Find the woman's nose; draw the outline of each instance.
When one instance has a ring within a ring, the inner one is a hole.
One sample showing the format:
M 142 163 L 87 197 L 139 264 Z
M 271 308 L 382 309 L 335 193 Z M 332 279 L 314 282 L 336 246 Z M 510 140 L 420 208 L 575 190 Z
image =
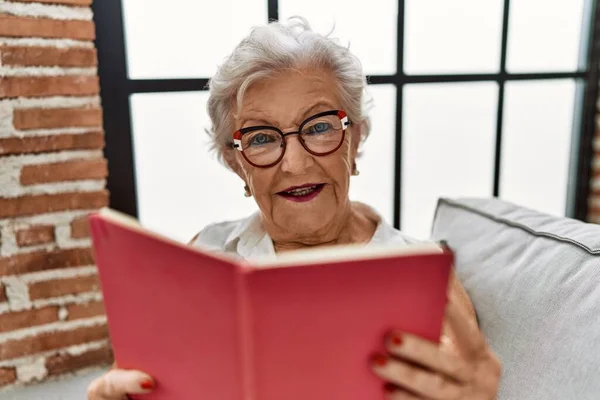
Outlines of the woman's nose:
M 282 171 L 297 174 L 302 174 L 314 163 L 313 156 L 302 146 L 299 135 L 291 135 L 286 137 L 287 141 L 286 144 L 285 153 L 281 163 Z

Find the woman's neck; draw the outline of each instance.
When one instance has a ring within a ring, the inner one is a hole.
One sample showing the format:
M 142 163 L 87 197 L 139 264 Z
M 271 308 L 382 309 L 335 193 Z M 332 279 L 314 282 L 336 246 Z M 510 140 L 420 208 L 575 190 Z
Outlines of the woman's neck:
M 283 238 L 278 240 L 277 237 L 271 236 L 276 253 L 315 247 L 348 244 L 353 244 L 368 243 L 372 238 L 380 219 L 376 212 L 366 205 L 359 203 L 350 203 L 346 211 L 337 216 L 335 223 L 322 232 L 318 232 L 308 237 Z

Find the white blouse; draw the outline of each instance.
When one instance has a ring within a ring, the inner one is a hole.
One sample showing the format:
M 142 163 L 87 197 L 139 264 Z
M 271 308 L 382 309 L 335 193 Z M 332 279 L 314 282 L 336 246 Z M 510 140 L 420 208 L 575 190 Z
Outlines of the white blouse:
M 259 210 L 248 217 L 240 220 L 222 222 L 208 225 L 192 240 L 191 244 L 208 250 L 224 252 L 247 259 L 259 257 L 275 257 L 275 250 L 271 239 L 262 226 Z M 401 245 L 407 245 L 419 242 L 419 241 L 406 235 L 394 228 L 380 217 L 380 221 L 368 245 L 394 243 Z

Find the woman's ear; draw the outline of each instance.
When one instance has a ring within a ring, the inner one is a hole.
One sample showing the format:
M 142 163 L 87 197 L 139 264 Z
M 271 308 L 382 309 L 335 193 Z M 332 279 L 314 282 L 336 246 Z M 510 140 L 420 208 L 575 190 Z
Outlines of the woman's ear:
M 230 147 L 228 146 L 222 151 L 223 160 L 227 166 L 241 178 L 246 183 L 245 174 L 241 166 L 238 157 L 235 156 L 237 151 Z
M 351 159 L 354 160 L 357 158 L 359 146 L 360 146 L 362 135 L 362 124 L 353 124 L 348 130 L 351 136 L 350 145 L 350 149 Z

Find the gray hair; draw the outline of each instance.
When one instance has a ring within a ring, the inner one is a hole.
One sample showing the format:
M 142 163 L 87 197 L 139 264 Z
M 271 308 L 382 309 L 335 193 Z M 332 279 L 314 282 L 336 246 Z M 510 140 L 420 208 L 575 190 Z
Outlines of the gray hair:
M 295 17 L 289 19 L 287 23 L 272 22 L 267 25 L 253 28 L 248 36 L 242 40 L 209 81 L 209 96 L 207 108 L 212 124 L 209 134 L 213 143 L 213 147 L 222 161 L 223 150 L 233 142 L 231 136 L 234 131 L 234 106 L 240 109 L 245 91 L 255 82 L 273 75 L 274 72 L 286 69 L 313 68 L 326 69 L 334 75 L 338 82 L 341 105 L 355 125 L 361 125 L 361 142 L 366 139 L 370 131 L 370 120 L 367 114 L 367 107 L 369 103 L 367 91 L 367 82 L 359 59 L 334 39 L 314 32 L 305 18 Z

